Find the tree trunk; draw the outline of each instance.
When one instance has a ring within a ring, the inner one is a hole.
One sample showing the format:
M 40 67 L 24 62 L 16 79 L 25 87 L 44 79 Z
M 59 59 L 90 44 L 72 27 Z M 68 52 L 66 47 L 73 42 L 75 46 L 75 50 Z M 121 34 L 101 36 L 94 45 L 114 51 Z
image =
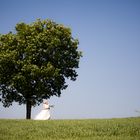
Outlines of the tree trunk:
M 31 109 L 32 105 L 31 107 L 31 101 L 27 100 L 26 107 L 26 119 L 31 119 Z

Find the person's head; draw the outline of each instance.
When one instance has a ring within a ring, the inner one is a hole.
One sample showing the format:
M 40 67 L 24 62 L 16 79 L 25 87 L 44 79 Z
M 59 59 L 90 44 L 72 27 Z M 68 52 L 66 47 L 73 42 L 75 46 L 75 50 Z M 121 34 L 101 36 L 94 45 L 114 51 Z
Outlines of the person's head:
M 48 106 L 48 101 L 46 100 L 45 99 L 44 104 L 47 104 Z

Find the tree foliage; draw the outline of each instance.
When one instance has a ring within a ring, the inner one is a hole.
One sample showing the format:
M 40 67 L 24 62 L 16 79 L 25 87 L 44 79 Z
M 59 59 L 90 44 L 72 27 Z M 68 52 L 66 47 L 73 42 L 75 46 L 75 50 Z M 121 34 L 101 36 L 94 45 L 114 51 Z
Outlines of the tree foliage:
M 9 107 L 14 101 L 20 104 L 25 104 L 30 103 L 30 106 L 34 106 L 38 104 L 42 103 L 43 99 L 47 99 L 54 95 L 59 97 L 61 95 L 61 91 L 67 88 L 66 79 L 70 79 L 70 80 L 74 81 L 78 75 L 76 70 L 79 66 L 79 61 L 82 53 L 78 49 L 78 40 L 73 38 L 70 28 L 65 27 L 50 20 L 41 20 L 39 19 L 34 22 L 30 24 L 18 23 L 15 28 L 16 32 L 15 33 L 9 32 L 8 34 L 0 35 L 0 94 L 0 98 L 2 102 L 5 107 Z

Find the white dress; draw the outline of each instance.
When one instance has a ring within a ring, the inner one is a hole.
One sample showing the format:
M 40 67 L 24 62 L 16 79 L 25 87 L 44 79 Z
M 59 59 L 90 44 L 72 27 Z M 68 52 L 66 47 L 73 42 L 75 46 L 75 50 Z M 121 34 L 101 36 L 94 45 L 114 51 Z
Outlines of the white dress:
M 36 120 L 49 120 L 50 118 L 50 106 L 46 104 L 43 104 L 43 110 L 41 110 L 41 112 L 33 119 Z

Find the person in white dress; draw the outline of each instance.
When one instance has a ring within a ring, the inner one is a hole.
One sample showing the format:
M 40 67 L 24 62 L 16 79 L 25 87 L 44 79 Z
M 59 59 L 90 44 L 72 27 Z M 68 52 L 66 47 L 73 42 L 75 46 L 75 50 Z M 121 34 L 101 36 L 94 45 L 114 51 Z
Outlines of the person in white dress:
M 36 120 L 49 120 L 50 118 L 50 107 L 53 107 L 53 105 L 49 105 L 48 101 L 46 100 L 43 104 L 43 108 L 39 114 L 33 119 Z

